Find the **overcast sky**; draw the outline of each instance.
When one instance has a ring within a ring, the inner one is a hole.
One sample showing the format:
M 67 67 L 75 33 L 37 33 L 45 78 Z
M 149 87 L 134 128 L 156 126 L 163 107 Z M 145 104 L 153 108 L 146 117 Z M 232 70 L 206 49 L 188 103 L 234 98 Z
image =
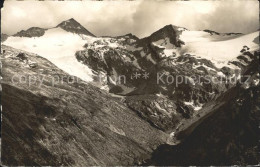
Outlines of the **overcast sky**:
M 240 1 L 236 0 L 227 2 L 221 1 L 166 1 L 80 1 L 9 1 L 5 2 L 2 12 L 1 27 L 2 25 L 2 32 L 11 35 L 23 29 L 27 29 L 33 26 L 45 28 L 54 27 L 62 21 L 73 18 L 79 22 L 91 32 L 99 37 L 105 35 L 114 36 L 132 33 L 139 37 L 143 37 L 147 36 L 166 25 L 169 24 L 185 27 L 192 30 L 199 30 L 210 29 L 219 32 L 238 32 L 247 33 L 256 31 L 259 27 L 259 6 L 258 1 Z

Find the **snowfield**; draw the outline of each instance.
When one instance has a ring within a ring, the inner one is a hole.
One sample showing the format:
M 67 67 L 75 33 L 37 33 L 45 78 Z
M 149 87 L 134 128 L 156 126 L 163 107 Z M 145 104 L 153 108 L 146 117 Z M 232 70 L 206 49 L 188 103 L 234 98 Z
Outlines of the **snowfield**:
M 40 37 L 29 38 L 25 37 L 14 37 L 12 36 L 7 39 L 3 44 L 19 49 L 35 53 L 49 60 L 59 68 L 66 72 L 83 80 L 88 82 L 93 80 L 92 78 L 93 74 L 91 69 L 87 66 L 81 63 L 76 59 L 75 54 L 77 50 L 82 50 L 85 43 L 91 42 L 94 40 L 93 37 L 86 36 L 83 38 L 79 35 L 68 32 L 60 28 L 54 28 L 46 31 L 44 35 Z
M 206 59 L 210 60 L 219 68 L 226 66 L 233 68 L 232 66 L 228 65 L 228 61 L 234 60 L 238 56 L 241 54 L 240 52 L 243 48 L 245 45 L 249 47 L 251 52 L 259 49 L 259 43 L 256 39 L 259 35 L 259 31 L 245 35 L 233 35 L 229 36 L 219 35 L 210 35 L 209 33 L 202 31 L 190 31 L 186 30 L 188 31 L 182 31 L 182 34 L 180 35 L 180 39 L 185 42 L 185 45 L 183 45 L 181 50 L 182 54 L 189 54 L 199 56 Z

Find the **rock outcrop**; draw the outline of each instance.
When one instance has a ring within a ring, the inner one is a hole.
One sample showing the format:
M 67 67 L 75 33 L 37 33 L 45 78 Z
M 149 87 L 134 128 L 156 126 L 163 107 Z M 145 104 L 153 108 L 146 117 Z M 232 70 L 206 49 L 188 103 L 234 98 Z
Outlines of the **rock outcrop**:
M 22 37 L 30 37 L 28 38 L 35 37 L 39 37 L 44 35 L 45 31 L 45 29 L 37 27 L 33 27 L 26 30 L 23 30 L 13 35 L 13 36 Z

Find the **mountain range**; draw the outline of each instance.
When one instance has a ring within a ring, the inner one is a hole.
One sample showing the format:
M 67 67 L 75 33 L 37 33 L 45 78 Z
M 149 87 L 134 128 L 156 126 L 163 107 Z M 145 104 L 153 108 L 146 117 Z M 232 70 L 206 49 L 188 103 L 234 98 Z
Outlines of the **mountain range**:
M 63 22 L 52 28 L 46 29 L 34 27 L 19 32 L 11 36 L 1 35 L 3 58 L 2 104 L 3 108 L 2 135 L 2 162 L 6 165 L 143 165 L 213 165 L 255 165 L 260 159 L 257 153 L 258 145 L 257 140 L 252 140 L 259 137 L 257 121 L 259 117 L 259 98 L 257 93 L 259 89 L 259 31 L 248 34 L 234 33 L 219 33 L 211 30 L 193 31 L 186 28 L 172 25 L 167 25 L 147 37 L 141 39 L 130 33 L 125 35 L 113 37 L 97 37 L 72 18 Z M 19 76 L 41 76 L 42 80 L 19 82 Z M 58 80 L 50 79 L 58 76 Z M 230 79 L 238 79 L 232 83 Z M 204 143 L 210 146 L 205 148 Z M 239 142 L 242 137 L 244 142 Z

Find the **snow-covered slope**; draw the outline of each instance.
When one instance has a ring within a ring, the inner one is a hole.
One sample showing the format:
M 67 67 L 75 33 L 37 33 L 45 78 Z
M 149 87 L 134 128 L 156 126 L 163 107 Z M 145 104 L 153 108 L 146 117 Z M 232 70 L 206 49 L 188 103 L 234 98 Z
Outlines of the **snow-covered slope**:
M 172 25 L 168 25 L 155 32 L 148 37 L 141 39 L 139 43 L 142 46 L 146 46 L 149 48 L 150 45 L 155 49 L 158 54 L 160 58 L 173 57 L 178 57 L 182 55 L 188 54 L 193 56 L 197 59 L 203 58 L 211 61 L 216 67 L 221 68 L 225 66 L 232 68 L 237 68 L 232 65 L 231 66 L 229 62 L 237 60 L 235 59 L 242 54 L 241 51 L 244 47 L 249 48 L 247 51 L 253 52 L 259 49 L 259 31 L 244 35 L 240 33 L 220 33 L 213 31 L 209 30 L 197 31 L 189 30 L 185 28 Z
M 77 60 L 75 56 L 75 52 L 83 49 L 84 44 L 92 40 L 93 37 L 82 35 L 75 34 L 66 31 L 61 28 L 55 28 L 47 30 L 43 36 L 39 37 L 30 38 L 26 37 L 14 37 L 12 36 L 7 39 L 3 44 L 14 47 L 14 48 L 21 49 L 26 51 L 35 53 L 47 59 L 53 63 L 59 68 L 63 70 L 71 75 L 78 77 L 85 81 L 92 81 L 92 71 L 85 65 L 81 63 Z
M 259 35 L 259 31 L 245 35 L 237 35 L 239 36 L 233 35 L 229 36 L 225 35 L 210 35 L 209 33 L 202 31 L 186 31 L 188 30 L 181 32 L 180 39 L 185 42 L 185 45 L 183 45 L 181 50 L 182 54 L 189 53 L 189 54 L 198 56 L 202 58 L 205 58 L 212 61 L 216 66 L 220 68 L 224 66 L 229 66 L 227 61 L 230 61 L 234 59 L 241 54 L 240 52 L 243 48 L 243 46 L 246 46 L 250 48 L 250 51 L 254 51 L 258 49 L 259 49 L 259 41 L 255 40 Z

